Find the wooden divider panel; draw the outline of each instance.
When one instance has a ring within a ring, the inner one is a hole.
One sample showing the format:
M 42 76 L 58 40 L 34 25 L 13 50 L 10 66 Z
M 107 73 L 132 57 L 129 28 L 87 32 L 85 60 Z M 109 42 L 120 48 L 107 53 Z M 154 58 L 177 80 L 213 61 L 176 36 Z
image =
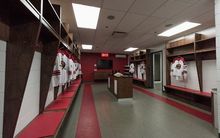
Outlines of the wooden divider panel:
M 40 110 L 39 108 L 40 113 L 43 112 L 45 105 L 49 89 L 52 76 L 52 74 L 56 57 L 57 53 L 57 50 L 59 46 L 59 39 L 48 42 L 45 44 L 44 45 L 41 58 L 41 75 L 40 98 Z
M 40 22 L 36 21 L 37 22 L 33 22 L 17 25 L 11 26 L 10 29 L 9 41 L 8 41 L 6 53 L 6 68 L 5 87 L 5 91 L 4 112 L 4 116 L 3 137 L 6 138 L 11 138 L 13 137 L 22 102 L 27 82 L 32 62 L 35 50 L 34 49 L 35 46 L 39 36 L 39 33 L 41 26 Z

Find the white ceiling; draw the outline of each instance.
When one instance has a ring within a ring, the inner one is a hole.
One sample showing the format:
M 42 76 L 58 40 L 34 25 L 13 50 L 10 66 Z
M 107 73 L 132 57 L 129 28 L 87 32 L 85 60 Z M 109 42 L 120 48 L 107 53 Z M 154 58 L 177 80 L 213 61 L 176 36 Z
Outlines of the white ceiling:
M 120 53 L 124 53 L 124 49 L 131 46 L 133 47 L 144 48 L 152 47 L 156 45 L 178 37 L 205 29 L 214 26 L 214 0 L 51 0 L 51 2 L 57 4 L 61 5 L 62 11 L 62 18 L 63 22 L 70 24 L 70 32 L 73 32 L 74 38 L 78 44 L 93 44 L 94 46 L 93 50 L 88 52 L 103 52 Z M 73 12 L 71 3 L 78 3 L 92 6 L 101 7 L 101 10 L 98 23 L 96 30 L 86 29 L 81 29 L 77 28 L 75 18 Z M 202 25 L 194 29 L 185 32 L 175 36 L 169 38 L 159 37 L 158 38 L 157 34 L 162 32 L 168 28 L 164 25 L 171 24 L 176 25 L 187 20 L 187 21 L 198 22 L 202 24 Z M 113 38 L 112 35 L 113 31 L 120 31 L 128 33 L 127 37 L 121 38 Z M 106 18 L 110 15 L 116 16 L 113 21 Z

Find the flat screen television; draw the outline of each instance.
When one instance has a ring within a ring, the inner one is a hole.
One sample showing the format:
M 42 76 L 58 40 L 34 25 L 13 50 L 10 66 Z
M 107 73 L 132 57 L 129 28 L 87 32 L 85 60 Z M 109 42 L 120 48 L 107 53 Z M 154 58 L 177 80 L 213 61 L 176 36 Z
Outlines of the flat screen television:
M 97 69 L 112 69 L 112 60 L 99 59 L 97 63 Z

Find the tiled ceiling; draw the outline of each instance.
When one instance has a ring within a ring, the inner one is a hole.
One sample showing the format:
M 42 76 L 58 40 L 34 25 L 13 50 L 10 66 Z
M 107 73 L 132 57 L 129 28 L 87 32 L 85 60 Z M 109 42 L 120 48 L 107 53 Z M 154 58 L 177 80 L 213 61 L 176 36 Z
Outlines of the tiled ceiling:
M 124 53 L 124 49 L 128 47 L 134 47 L 143 48 L 152 47 L 156 45 L 178 37 L 205 29 L 214 26 L 214 0 L 51 0 L 52 3 L 59 4 L 62 9 L 62 18 L 63 22 L 70 24 L 70 30 L 74 35 L 75 41 L 79 44 L 93 44 L 94 46 L 93 50 L 88 52 L 103 52 L 120 53 Z M 77 28 L 75 18 L 73 12 L 71 3 L 78 3 L 87 5 L 92 6 L 101 7 L 101 10 L 98 23 L 96 30 L 85 29 L 81 29 Z M 159 37 L 156 35 L 170 27 L 164 27 L 168 24 L 176 25 L 184 21 L 200 22 L 202 25 L 198 27 L 175 36 L 169 38 Z M 125 37 L 120 38 L 116 38 L 112 36 L 113 31 L 120 31 L 128 33 Z M 113 21 L 106 18 L 110 15 L 116 16 Z

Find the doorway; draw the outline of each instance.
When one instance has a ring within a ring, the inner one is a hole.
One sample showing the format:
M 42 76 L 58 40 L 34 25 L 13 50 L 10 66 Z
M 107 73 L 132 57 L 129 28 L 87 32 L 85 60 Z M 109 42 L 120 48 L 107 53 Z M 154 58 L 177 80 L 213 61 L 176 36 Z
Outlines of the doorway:
M 163 80 L 163 53 L 164 52 L 161 51 L 153 53 L 153 85 L 154 89 L 162 92 Z

